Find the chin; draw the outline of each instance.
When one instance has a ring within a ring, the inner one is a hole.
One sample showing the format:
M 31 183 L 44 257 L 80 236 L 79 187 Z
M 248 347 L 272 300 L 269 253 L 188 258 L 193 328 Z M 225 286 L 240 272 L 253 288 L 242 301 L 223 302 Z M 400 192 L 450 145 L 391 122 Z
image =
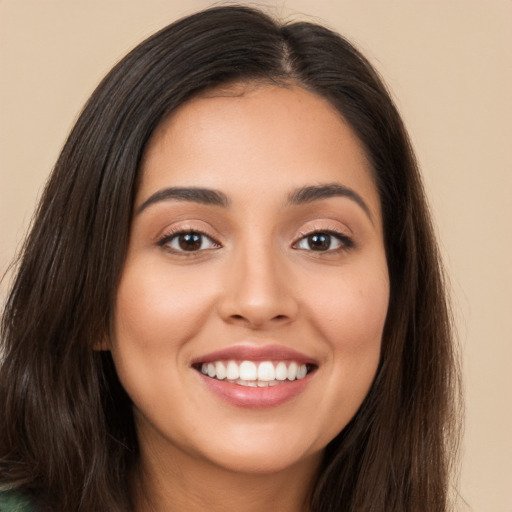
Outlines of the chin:
M 309 433 L 299 432 L 295 429 L 278 427 L 277 432 L 268 426 L 264 428 L 240 429 L 239 435 L 235 432 L 230 432 L 225 438 L 214 441 L 204 448 L 202 455 L 205 459 L 218 466 L 232 472 L 255 475 L 274 474 L 304 465 L 311 467 L 312 461 L 321 460 L 324 445 L 327 441 L 311 439 Z

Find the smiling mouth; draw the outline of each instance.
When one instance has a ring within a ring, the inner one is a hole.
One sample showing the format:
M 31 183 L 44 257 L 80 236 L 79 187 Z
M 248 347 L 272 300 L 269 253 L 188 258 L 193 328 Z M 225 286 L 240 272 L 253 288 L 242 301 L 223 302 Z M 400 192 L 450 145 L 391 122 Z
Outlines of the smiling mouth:
M 262 361 L 256 362 L 248 360 L 238 361 L 231 360 L 227 361 L 218 361 L 199 363 L 193 367 L 204 375 L 212 379 L 247 387 L 257 387 L 262 388 L 280 385 L 293 381 L 302 379 L 317 368 L 312 364 L 303 364 L 293 361 Z

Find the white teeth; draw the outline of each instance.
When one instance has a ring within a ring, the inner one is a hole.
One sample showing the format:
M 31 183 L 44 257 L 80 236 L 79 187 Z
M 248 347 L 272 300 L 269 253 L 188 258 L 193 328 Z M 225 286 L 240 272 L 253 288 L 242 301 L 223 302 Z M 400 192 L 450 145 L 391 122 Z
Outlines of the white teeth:
M 287 375 L 288 380 L 292 381 L 296 379 L 297 378 L 297 374 L 298 366 L 295 362 L 291 362 L 288 368 Z
M 287 378 L 288 371 L 285 363 L 283 362 L 279 362 L 276 367 L 275 374 L 277 380 L 282 381 L 286 380 Z
M 251 361 L 243 361 L 240 365 L 240 379 L 250 381 L 257 379 L 257 369 L 256 364 Z
M 257 387 L 257 382 L 255 381 L 247 381 L 239 379 L 240 380 L 235 381 L 236 383 L 237 384 L 248 387 Z
M 301 365 L 298 367 L 297 374 L 297 379 L 301 379 L 305 377 L 307 373 L 307 369 L 306 365 Z
M 308 372 L 306 364 L 299 365 L 295 362 L 291 362 L 287 365 L 283 360 L 276 364 L 271 361 L 263 361 L 259 363 L 246 360 L 238 364 L 234 361 L 219 361 L 202 364 L 200 370 L 204 375 L 221 380 L 227 380 L 244 386 L 255 387 L 264 387 L 276 385 L 285 380 L 292 381 L 304 378 Z
M 239 368 L 237 364 L 233 361 L 229 361 L 227 367 L 227 371 L 226 378 L 230 380 L 237 380 L 240 376 L 239 372 Z
M 225 366 L 222 362 L 218 361 L 220 362 L 216 362 L 215 366 L 216 378 L 220 380 L 223 380 L 227 375 L 227 371 Z
M 266 382 L 275 380 L 275 371 L 274 366 L 271 362 L 267 361 L 265 362 L 261 362 L 258 367 L 257 372 L 257 376 L 258 380 L 262 381 L 266 381 Z

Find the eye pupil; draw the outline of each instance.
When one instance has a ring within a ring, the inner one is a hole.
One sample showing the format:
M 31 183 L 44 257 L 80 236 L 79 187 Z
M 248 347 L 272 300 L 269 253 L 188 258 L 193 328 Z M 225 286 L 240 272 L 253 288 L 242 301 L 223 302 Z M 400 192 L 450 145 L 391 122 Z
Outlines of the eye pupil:
M 179 239 L 178 240 L 180 248 L 185 251 L 190 251 L 199 250 L 201 247 L 201 234 L 192 232 L 193 233 L 188 233 L 179 235 Z
M 308 236 L 308 243 L 311 249 L 314 250 L 320 251 L 324 250 L 328 250 L 330 246 L 330 235 L 325 234 L 321 233 L 316 233 Z

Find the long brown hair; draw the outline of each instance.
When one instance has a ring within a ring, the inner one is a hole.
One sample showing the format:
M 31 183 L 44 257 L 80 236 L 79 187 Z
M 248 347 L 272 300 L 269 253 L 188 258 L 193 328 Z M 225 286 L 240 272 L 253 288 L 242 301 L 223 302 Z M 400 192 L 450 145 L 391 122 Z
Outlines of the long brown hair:
M 256 9 L 235 6 L 213 8 L 179 20 L 140 44 L 113 68 L 91 96 L 68 139 L 47 185 L 20 256 L 18 271 L 2 317 L 0 389 L 0 482 L 33 497 L 43 511 L 130 511 L 127 475 L 137 462 L 138 450 L 130 401 L 119 383 L 109 354 L 92 350 L 92 344 L 108 336 L 116 290 L 125 256 L 140 160 L 149 137 L 164 117 L 200 91 L 232 81 L 267 80 L 297 84 L 328 99 L 355 131 L 365 147 L 380 195 L 391 287 L 389 309 L 383 337 L 380 366 L 369 394 L 350 424 L 328 445 L 311 500 L 311 511 L 384 512 L 446 512 L 448 508 L 448 481 L 457 438 L 458 377 L 442 270 L 417 165 L 402 121 L 383 83 L 366 59 L 346 40 L 326 28 L 310 23 L 279 24 Z

